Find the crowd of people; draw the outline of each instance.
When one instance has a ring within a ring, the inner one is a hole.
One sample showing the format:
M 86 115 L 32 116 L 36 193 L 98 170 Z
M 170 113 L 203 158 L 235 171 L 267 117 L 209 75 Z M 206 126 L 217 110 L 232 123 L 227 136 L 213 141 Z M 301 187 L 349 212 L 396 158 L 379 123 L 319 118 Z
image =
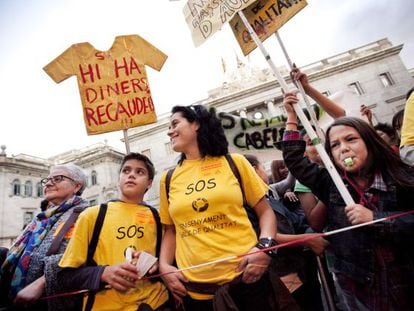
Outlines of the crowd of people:
M 407 95 L 405 111 L 396 114 L 391 125 L 383 123 L 373 124 L 370 110 L 363 105 L 360 112 L 369 120 L 346 116 L 346 111 L 311 86 L 305 74 L 295 67 L 291 76 L 335 121 L 326 129 L 325 150 L 355 203 L 346 203 L 315 146 L 319 142 L 302 130 L 293 106 L 299 102 L 295 92 L 285 92 L 284 100 L 287 116 L 283 138 L 277 145 L 283 152 L 283 159 L 272 161 L 270 177 L 257 156 L 229 152 L 224 130 L 215 112 L 201 105 L 172 107 L 168 133 L 174 151 L 180 153 L 177 165 L 163 173 L 159 184 L 160 200 L 159 210 L 145 203 L 144 196 L 154 180 L 155 170 L 153 163 L 144 155 L 132 152 L 125 156 L 120 166 L 118 182 L 120 197 L 90 208 L 81 196 L 87 180 L 81 168 L 72 164 L 52 167 L 48 176 L 42 180 L 45 198 L 39 213 L 25 228 L 9 249 L 1 249 L 1 310 L 138 310 L 142 311 L 195 310 L 414 310 L 414 216 L 411 212 L 414 199 L 414 99 L 413 88 Z M 346 228 L 340 232 L 329 236 L 323 233 Z

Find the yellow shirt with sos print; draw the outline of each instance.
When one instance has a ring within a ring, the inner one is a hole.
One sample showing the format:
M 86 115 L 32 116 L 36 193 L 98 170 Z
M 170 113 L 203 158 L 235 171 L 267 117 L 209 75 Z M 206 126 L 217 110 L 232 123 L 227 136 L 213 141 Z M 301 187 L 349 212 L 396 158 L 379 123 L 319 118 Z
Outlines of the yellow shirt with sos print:
M 243 206 L 243 198 L 240 186 L 225 157 L 208 157 L 198 160 L 186 160 L 175 168 L 170 184 L 168 204 L 165 187 L 166 171 L 162 176 L 160 186 L 160 215 L 162 224 L 175 225 L 176 233 L 176 260 L 179 268 L 185 268 L 224 258 L 247 253 L 257 242 L 257 238 Z M 222 284 L 231 281 L 241 273 L 235 271 L 242 258 L 237 258 L 223 262 L 183 271 L 187 279 L 193 282 Z M 242 155 L 232 154 L 233 159 L 240 173 L 247 202 L 253 208 L 265 194 L 267 187 L 249 163 Z M 211 296 L 190 292 L 190 296 L 196 299 L 207 299 Z
M 155 220 L 151 211 L 148 207 L 142 205 L 117 202 L 108 202 L 108 207 L 102 227 L 95 253 L 93 258 L 97 265 L 110 265 L 125 262 L 125 254 L 128 246 L 138 250 L 143 250 L 155 256 L 157 236 L 157 229 Z M 148 304 L 154 309 L 165 303 L 168 297 L 166 287 L 160 282 L 151 282 L 147 280 L 137 281 L 137 287 L 124 293 L 111 289 L 101 291 L 96 294 L 93 310 L 137 310 L 138 306 L 144 302 Z M 69 244 L 59 264 L 63 268 L 76 268 L 85 264 L 87 257 L 87 247 L 90 241 L 99 210 L 99 205 L 87 209 L 81 213 Z

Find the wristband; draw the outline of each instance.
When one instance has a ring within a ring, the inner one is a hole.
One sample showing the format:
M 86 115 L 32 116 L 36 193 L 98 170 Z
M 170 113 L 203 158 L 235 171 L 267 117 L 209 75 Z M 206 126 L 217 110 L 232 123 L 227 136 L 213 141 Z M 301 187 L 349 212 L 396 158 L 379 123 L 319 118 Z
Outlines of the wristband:
M 257 248 L 262 249 L 268 248 L 276 245 L 278 243 L 271 237 L 263 237 L 265 238 L 260 238 L 258 243 L 256 245 Z M 273 249 L 271 250 L 267 250 L 263 252 L 265 253 L 271 257 L 274 257 L 277 253 L 277 249 Z
M 295 121 L 288 121 L 284 124 L 289 125 L 296 125 L 297 127 L 298 123 Z

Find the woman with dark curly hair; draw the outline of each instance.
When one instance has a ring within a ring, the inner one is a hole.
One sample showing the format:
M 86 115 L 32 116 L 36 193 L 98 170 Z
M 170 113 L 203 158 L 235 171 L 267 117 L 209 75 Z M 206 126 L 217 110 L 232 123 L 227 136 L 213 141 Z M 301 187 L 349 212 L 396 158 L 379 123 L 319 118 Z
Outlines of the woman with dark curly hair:
M 186 310 L 213 310 L 213 299 L 215 291 L 222 285 L 238 280 L 237 284 L 228 291 L 233 293 L 232 297 L 239 310 L 274 310 L 267 299 L 262 299 L 271 289 L 271 285 L 264 275 L 271 257 L 258 249 L 275 244 L 276 227 L 275 216 L 265 198 L 267 187 L 244 157 L 238 154 L 230 154 L 241 176 L 242 186 L 235 176 L 226 157 L 228 153 L 228 144 L 220 121 L 213 111 L 208 111 L 202 104 L 193 106 L 173 106 L 168 135 L 171 140 L 173 150 L 182 154 L 171 177 L 167 192 L 165 171 L 161 180 L 160 195 L 160 218 L 165 228 L 160 257 L 160 268 L 165 283 L 177 300 L 182 301 Z M 248 205 L 252 207 L 259 220 L 260 234 L 258 239 L 243 205 L 243 193 Z M 257 252 L 251 255 L 196 268 L 191 267 L 244 253 Z M 173 266 L 174 257 L 178 267 Z M 183 268 L 191 268 L 187 270 L 176 271 Z

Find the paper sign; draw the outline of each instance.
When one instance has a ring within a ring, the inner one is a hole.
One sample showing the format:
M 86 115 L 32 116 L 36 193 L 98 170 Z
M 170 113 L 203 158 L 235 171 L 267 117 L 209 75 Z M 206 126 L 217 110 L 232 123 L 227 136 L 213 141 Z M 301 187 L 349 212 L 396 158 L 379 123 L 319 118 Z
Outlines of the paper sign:
M 182 10 L 192 35 L 193 42 L 196 47 L 203 43 L 222 27 L 225 23 L 230 21 L 233 16 L 238 12 L 254 2 L 256 0 L 189 0 Z
M 127 129 L 133 127 L 156 122 L 157 118 L 150 90 L 145 67 L 147 65 L 159 71 L 166 60 L 167 56 L 138 35 L 117 36 L 112 46 L 108 51 L 100 51 L 96 49 L 88 42 L 74 44 L 44 68 L 46 72 L 54 81 L 58 83 L 76 74 L 83 108 L 84 120 L 88 135 Z
M 298 12 L 306 6 L 307 2 L 304 0 L 259 0 L 242 11 L 262 42 L 266 40 L 269 36 L 273 34 Z M 230 21 L 230 25 L 235 36 L 244 54 L 247 55 L 256 48 L 256 44 L 251 37 L 243 22 L 238 15 L 235 15 L 233 19 Z
M 154 256 L 144 251 L 141 251 L 138 260 L 137 264 L 138 270 L 139 268 L 138 275 L 139 277 L 143 277 L 153 265 L 157 262 L 157 258 Z
M 135 251 L 136 250 L 128 246 L 125 253 L 125 257 L 126 261 L 138 267 L 138 275 L 140 278 L 144 276 L 152 266 L 156 263 L 158 259 L 154 256 L 144 251 L 140 251 L 139 254 L 138 259 L 132 255 Z

